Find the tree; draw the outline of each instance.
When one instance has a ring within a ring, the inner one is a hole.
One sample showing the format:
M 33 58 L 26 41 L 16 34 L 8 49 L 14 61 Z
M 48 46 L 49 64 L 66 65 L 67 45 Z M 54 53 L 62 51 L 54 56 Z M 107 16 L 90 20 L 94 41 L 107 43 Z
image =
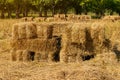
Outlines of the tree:
M 7 0 L 6 7 L 7 12 L 8 14 L 8 18 L 11 18 L 12 16 L 12 10 L 13 12 L 14 8 L 13 4 L 14 6 L 13 1 L 15 0 Z
M 6 8 L 6 4 L 7 0 L 0 0 L 0 8 L 1 14 L 1 18 L 5 18 L 5 14 L 4 16 Z

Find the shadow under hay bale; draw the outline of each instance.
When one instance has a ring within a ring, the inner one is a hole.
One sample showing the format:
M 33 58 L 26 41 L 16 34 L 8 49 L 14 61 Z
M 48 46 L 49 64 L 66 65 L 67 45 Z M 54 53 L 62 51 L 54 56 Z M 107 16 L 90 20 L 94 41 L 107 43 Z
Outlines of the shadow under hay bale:
M 113 51 L 116 55 L 118 61 L 120 61 L 120 49 L 119 51 L 116 45 L 113 46 Z

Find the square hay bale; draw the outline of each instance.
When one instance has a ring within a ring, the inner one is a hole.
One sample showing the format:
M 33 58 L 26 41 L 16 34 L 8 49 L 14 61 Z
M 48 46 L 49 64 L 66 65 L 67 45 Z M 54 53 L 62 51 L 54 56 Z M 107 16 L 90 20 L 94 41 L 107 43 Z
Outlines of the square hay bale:
M 98 44 L 98 46 L 101 46 L 103 42 L 104 40 L 105 42 L 105 31 L 104 24 L 103 24 L 99 22 L 95 23 L 94 22 L 91 26 L 91 31 L 90 29 L 91 35 L 92 40 L 93 39 L 95 44 Z
M 19 20 L 23 22 L 27 21 L 27 17 L 24 17 Z
M 22 50 L 27 49 L 33 51 L 39 52 L 40 50 L 40 52 L 43 51 L 41 52 L 48 51 L 56 51 L 57 49 L 57 40 L 55 39 L 48 39 L 50 40 L 42 39 L 31 39 L 29 40 L 15 40 L 11 43 L 11 47 L 17 49 L 18 51 L 18 49 Z
M 28 39 L 32 39 L 37 38 L 37 31 L 36 24 L 34 23 L 26 23 L 26 38 Z
M 60 14 L 56 14 L 55 16 L 54 14 L 54 21 L 59 21 L 60 19 Z
M 47 17 L 46 20 L 48 22 L 53 22 L 54 21 L 54 17 Z
M 100 62 L 107 64 L 113 64 L 117 63 L 117 58 L 115 53 L 113 52 L 106 52 L 108 53 L 97 54 L 95 58 L 95 61 L 96 59 L 99 63 Z
M 75 23 L 72 27 L 72 34 L 71 32 L 72 43 L 84 44 L 86 40 L 86 27 L 84 25 L 86 24 Z
M 27 50 L 23 50 L 23 61 L 30 61 L 29 57 L 30 51 L 26 49 Z
M 12 27 L 12 39 L 19 39 L 18 28 L 19 27 L 18 24 L 14 24 Z
M 86 15 L 81 15 L 81 20 L 86 20 Z
M 70 23 L 64 22 L 59 22 L 61 23 L 57 22 L 53 22 L 55 23 L 52 23 L 53 27 L 53 36 L 61 36 L 63 32 L 64 34 L 66 27 L 70 25 Z
M 18 29 L 19 39 L 26 39 L 26 24 L 24 23 L 18 23 L 18 27 L 19 25 Z
M 62 48 L 60 52 L 60 62 L 63 63 L 67 63 L 68 61 L 67 50 L 64 48 Z
M 40 61 L 43 62 L 47 62 L 48 60 L 48 52 L 46 51 L 41 51 L 40 54 Z
M 20 21 L 25 22 L 30 22 L 34 20 L 34 17 L 24 17 L 20 19 Z
M 81 19 L 81 15 L 75 15 L 75 18 L 74 18 L 76 21 L 80 21 Z
M 37 32 L 38 38 L 47 39 L 51 39 L 53 35 L 53 25 L 47 24 L 41 24 L 37 26 Z
M 43 22 L 47 19 L 44 17 L 37 17 L 33 20 L 36 22 Z
M 67 21 L 71 21 L 75 19 L 75 14 L 67 14 Z
M 64 14 L 60 14 L 60 19 L 66 21 L 66 15 Z

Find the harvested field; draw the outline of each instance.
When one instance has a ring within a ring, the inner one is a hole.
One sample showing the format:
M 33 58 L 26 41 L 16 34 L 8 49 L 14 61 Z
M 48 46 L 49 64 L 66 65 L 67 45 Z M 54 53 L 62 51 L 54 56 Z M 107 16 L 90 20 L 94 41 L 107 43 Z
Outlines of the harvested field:
M 0 78 L 2 80 L 120 80 L 120 69 L 119 65 L 120 57 L 120 41 L 119 34 L 120 26 L 119 28 L 120 22 L 118 21 L 113 21 L 115 22 L 109 21 L 98 20 L 93 20 L 85 22 L 86 21 L 80 22 L 55 22 L 31 23 L 26 22 L 22 24 L 26 24 L 25 28 L 20 25 L 18 25 L 17 20 L 14 20 L 10 22 L 7 20 L 2 22 L 2 19 L 1 22 L 1 29 L 0 33 L 7 33 L 3 30 L 8 30 L 7 35 L 3 36 L 0 36 L 1 37 L 0 44 Z M 17 32 L 16 27 L 20 26 L 21 27 L 17 29 L 23 29 L 26 35 L 25 38 L 19 38 L 19 34 L 23 33 L 18 31 Z M 14 25 L 12 28 L 12 25 L 16 23 L 17 23 L 18 26 Z M 5 26 L 8 25 L 10 26 Z

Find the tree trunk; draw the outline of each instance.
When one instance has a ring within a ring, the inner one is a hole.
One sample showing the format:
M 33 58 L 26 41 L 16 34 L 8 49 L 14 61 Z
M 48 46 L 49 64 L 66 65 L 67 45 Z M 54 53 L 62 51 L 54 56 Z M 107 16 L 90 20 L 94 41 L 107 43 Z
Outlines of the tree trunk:
M 17 19 L 20 18 L 20 14 L 19 11 L 16 11 L 16 17 Z
M 8 11 L 8 18 L 11 18 L 12 16 L 12 12 L 10 11 Z
M 5 18 L 4 11 L 3 9 L 1 13 L 1 18 L 4 19 Z
M 44 10 L 44 16 L 47 17 L 47 10 Z
M 23 12 L 23 17 L 27 17 L 28 15 L 28 11 L 26 10 L 24 11 Z
M 42 17 L 42 11 L 39 11 L 39 17 Z
M 52 16 L 56 15 L 55 14 L 55 7 L 53 5 L 52 12 Z
M 112 12 L 111 10 L 110 15 L 113 15 L 113 11 Z

